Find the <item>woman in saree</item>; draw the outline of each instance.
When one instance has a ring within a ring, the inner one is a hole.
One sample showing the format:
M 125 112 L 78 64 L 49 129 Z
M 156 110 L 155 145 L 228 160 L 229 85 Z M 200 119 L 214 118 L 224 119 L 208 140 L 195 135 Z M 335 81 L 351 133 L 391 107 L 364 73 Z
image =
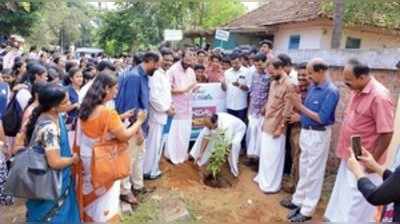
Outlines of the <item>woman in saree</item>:
M 39 104 L 33 111 L 29 122 L 26 127 L 26 140 L 25 145 L 39 144 L 44 148 L 49 167 L 62 171 L 62 194 L 60 198 L 56 200 L 28 200 L 26 204 L 27 210 L 26 219 L 27 223 L 63 223 L 67 222 L 72 224 L 80 222 L 78 206 L 76 198 L 75 187 L 72 177 L 72 171 L 71 166 L 79 162 L 79 156 L 76 154 L 72 155 L 68 141 L 68 137 L 64 122 L 60 117 L 61 113 L 65 112 L 69 105 L 69 100 L 64 89 L 58 85 L 48 84 L 38 94 Z
M 144 112 L 139 112 L 136 121 L 128 128 L 126 128 L 117 112 L 112 108 L 106 106 L 106 103 L 114 98 L 118 91 L 117 84 L 117 80 L 113 73 L 104 71 L 97 76 L 93 84 L 84 99 L 81 105 L 79 117 L 80 119 L 77 130 L 78 147 L 74 148 L 79 152 L 81 159 L 80 167 L 77 168 L 77 178 L 79 183 L 78 190 L 78 197 L 82 219 L 85 222 L 103 222 L 110 223 L 119 222 L 120 218 L 120 181 L 118 180 L 95 188 L 92 184 L 91 176 L 93 144 L 97 142 L 103 135 L 106 128 L 108 129 L 107 138 L 115 138 L 120 141 L 126 142 L 137 134 L 146 116 Z

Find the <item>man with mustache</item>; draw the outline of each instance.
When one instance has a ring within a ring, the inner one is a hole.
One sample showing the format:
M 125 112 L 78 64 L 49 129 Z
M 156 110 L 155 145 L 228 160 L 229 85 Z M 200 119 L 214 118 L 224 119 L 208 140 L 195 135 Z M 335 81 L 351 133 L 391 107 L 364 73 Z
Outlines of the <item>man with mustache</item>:
M 310 220 L 315 210 L 320 198 L 325 171 L 326 163 L 328 158 L 331 139 L 332 128 L 331 127 L 335 122 L 335 113 L 339 98 L 339 92 L 336 86 L 330 80 L 328 73 L 328 64 L 321 59 L 317 58 L 312 60 L 308 63 L 306 68 L 314 84 L 310 88 L 303 104 L 298 97 L 290 99 L 296 110 L 301 111 L 301 120 L 300 147 L 301 149 L 299 163 L 299 180 L 291 202 L 281 202 L 281 205 L 292 210 L 288 217 L 289 221 L 294 222 L 304 222 Z
M 133 110 L 143 110 L 148 113 L 150 92 L 149 85 L 149 79 L 159 67 L 160 56 L 156 53 L 148 52 L 143 55 L 143 62 L 132 69 L 120 75 L 118 85 L 119 90 L 116 98 L 115 99 L 115 106 L 120 115 Z M 129 142 L 129 147 L 132 151 L 132 165 L 133 163 L 132 173 L 129 177 L 122 181 L 121 188 L 122 200 L 128 203 L 133 204 L 137 203 L 131 194 L 131 190 L 135 194 L 142 194 L 148 191 L 144 186 L 143 177 L 144 146 L 143 142 L 148 133 L 148 122 L 146 121 L 142 127 L 142 131 L 137 138 L 132 138 Z
M 232 67 L 226 71 L 225 71 L 223 80 L 221 81 L 221 85 L 222 89 L 226 92 L 226 104 L 227 112 L 232 115 L 240 119 L 245 123 L 247 123 L 248 94 L 252 80 L 247 68 L 242 65 L 240 58 L 240 52 L 234 52 L 230 58 Z M 242 149 L 246 148 L 245 137 L 241 142 Z M 238 170 L 234 171 L 238 174 Z
M 391 140 L 394 128 L 394 107 L 389 90 L 386 88 L 371 75 L 369 67 L 355 59 L 351 59 L 345 66 L 343 74 L 345 83 L 352 91 L 352 95 L 348 106 L 344 114 L 337 147 L 336 154 L 341 160 L 340 165 L 333 190 L 324 216 L 331 222 L 360 223 L 375 222 L 374 216 L 375 207 L 369 204 L 357 188 L 357 181 L 347 164 L 350 154 L 351 147 L 350 145 L 352 136 L 357 135 L 361 137 L 361 144 L 363 148 L 371 153 L 375 160 L 382 164 L 385 162 L 387 149 Z M 367 177 L 377 185 L 383 180 L 379 175 L 371 173 L 368 169 Z
M 259 168 L 258 173 L 254 180 L 259 186 L 262 191 L 266 193 L 276 193 L 280 190 L 281 186 L 284 165 L 286 132 L 287 124 L 286 118 L 292 114 L 293 106 L 289 99 L 290 99 L 291 95 L 296 94 L 294 86 L 291 83 L 284 69 L 284 63 L 279 58 L 275 58 L 270 61 L 268 65 L 272 81 L 271 81 L 268 99 L 265 108 L 265 113 L 261 136 L 261 144 L 259 164 Z
M 173 104 L 175 107 L 175 116 L 173 117 L 167 139 L 164 155 L 168 159 L 174 164 L 179 164 L 185 162 L 189 156 L 188 152 L 192 126 L 192 93 L 198 89 L 195 72 L 192 67 L 195 62 L 195 53 L 190 50 L 186 50 L 183 54 L 182 59 L 174 64 L 167 72 L 171 82 L 172 88 L 172 94 Z
M 291 145 L 290 147 L 286 147 L 286 150 L 291 150 L 290 152 L 292 160 L 290 170 L 290 177 L 288 181 L 283 184 L 283 190 L 287 193 L 293 194 L 295 190 L 299 177 L 299 167 L 300 149 L 300 145 L 299 141 L 300 139 L 301 125 L 300 120 L 301 116 L 301 112 L 298 110 L 294 110 L 292 114 L 287 118 L 291 130 L 287 132 L 288 134 L 286 143 Z M 301 95 L 301 101 L 303 104 L 307 95 L 311 80 L 306 69 L 308 63 L 304 62 L 299 64 L 296 66 L 297 74 L 297 82 L 296 89 L 297 93 Z M 287 203 L 291 201 L 291 197 L 282 200 Z M 285 164 L 286 167 L 289 164 Z
M 161 176 L 161 172 L 159 166 L 163 146 L 162 143 L 162 138 L 163 128 L 167 121 L 168 115 L 172 116 L 176 112 L 172 103 L 171 86 L 167 72 L 173 63 L 173 52 L 169 49 L 163 48 L 161 51 L 162 58 L 160 67 L 149 80 L 150 90 L 149 124 L 149 134 L 145 144 L 146 148 L 145 152 L 144 169 L 145 179 L 156 179 Z

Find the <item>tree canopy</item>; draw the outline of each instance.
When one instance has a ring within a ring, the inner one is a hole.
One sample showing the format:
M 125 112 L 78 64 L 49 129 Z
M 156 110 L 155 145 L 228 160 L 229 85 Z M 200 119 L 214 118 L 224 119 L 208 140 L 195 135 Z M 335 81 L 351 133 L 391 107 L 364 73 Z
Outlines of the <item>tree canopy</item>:
M 344 20 L 347 25 L 364 25 L 400 29 L 400 0 L 344 0 L 345 7 L 344 16 Z M 323 4 L 322 11 L 328 14 L 333 14 L 334 10 L 334 0 L 325 0 L 327 1 Z
M 144 49 L 158 44 L 162 41 L 164 29 L 180 29 L 184 30 L 197 29 L 207 29 L 216 27 L 225 23 L 245 13 L 245 9 L 239 0 L 177 0 L 173 1 L 167 0 L 156 0 L 152 1 L 140 0 L 117 0 L 118 10 L 106 13 L 102 17 L 102 24 L 98 33 L 98 43 L 105 49 L 107 53 L 114 54 L 119 54 L 125 51 L 129 51 L 133 48 L 138 49 Z
M 29 35 L 31 31 L 32 25 L 35 24 L 40 15 L 39 15 L 38 11 L 42 5 L 42 1 L 34 1 L 32 0 L 28 1 L 6 0 L 0 0 L 0 34 L 3 35 L 18 34 L 24 36 Z
M 90 26 L 91 16 L 92 11 L 88 4 L 83 0 L 54 0 L 50 1 L 44 1 L 39 11 L 40 17 L 33 26 L 30 34 L 28 38 L 30 43 L 39 46 L 60 45 L 65 48 L 69 46 L 70 44 L 78 42 L 82 35 L 91 35 L 87 33 L 82 33 L 85 27 Z

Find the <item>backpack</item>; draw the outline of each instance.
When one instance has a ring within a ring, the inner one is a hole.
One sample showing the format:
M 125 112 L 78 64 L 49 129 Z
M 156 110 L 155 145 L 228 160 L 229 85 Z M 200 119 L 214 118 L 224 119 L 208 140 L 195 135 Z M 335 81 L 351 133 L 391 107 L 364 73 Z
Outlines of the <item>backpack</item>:
M 21 129 L 23 113 L 23 110 L 20 105 L 16 97 L 17 95 L 16 93 L 12 98 L 7 107 L 2 117 L 3 129 L 6 136 L 15 137 Z

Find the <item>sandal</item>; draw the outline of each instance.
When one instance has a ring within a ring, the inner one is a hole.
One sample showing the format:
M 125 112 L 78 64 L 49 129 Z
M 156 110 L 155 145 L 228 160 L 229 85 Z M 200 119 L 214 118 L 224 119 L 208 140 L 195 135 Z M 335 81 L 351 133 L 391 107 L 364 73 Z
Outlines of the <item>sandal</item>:
M 129 194 L 125 195 L 120 195 L 120 200 L 129 204 L 133 206 L 135 206 L 139 204 L 139 203 L 136 197 L 132 194 Z

